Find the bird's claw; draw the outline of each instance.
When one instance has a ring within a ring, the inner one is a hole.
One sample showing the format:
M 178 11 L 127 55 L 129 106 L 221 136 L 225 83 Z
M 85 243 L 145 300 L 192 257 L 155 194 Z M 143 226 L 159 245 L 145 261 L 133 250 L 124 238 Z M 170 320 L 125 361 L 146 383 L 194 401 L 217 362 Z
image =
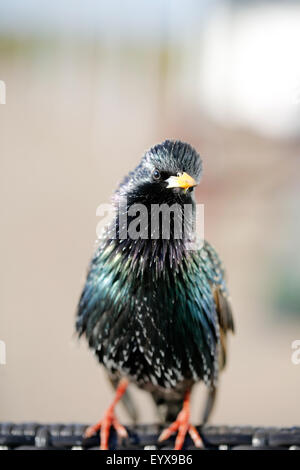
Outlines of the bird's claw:
M 111 427 L 113 427 L 118 435 L 122 438 L 126 438 L 128 435 L 126 428 L 122 425 L 120 423 L 115 416 L 113 410 L 108 410 L 103 419 L 94 425 L 87 428 L 84 435 L 88 438 L 92 436 L 100 430 L 100 450 L 108 450 L 108 445 L 110 430 Z
M 189 414 L 182 410 L 179 414 L 176 420 L 167 428 L 163 431 L 159 437 L 159 442 L 168 439 L 173 433 L 177 431 L 177 435 L 175 443 L 174 450 L 181 450 L 183 446 L 185 438 L 188 432 L 194 443 L 197 448 L 203 448 L 203 442 L 198 432 L 194 426 L 189 423 Z

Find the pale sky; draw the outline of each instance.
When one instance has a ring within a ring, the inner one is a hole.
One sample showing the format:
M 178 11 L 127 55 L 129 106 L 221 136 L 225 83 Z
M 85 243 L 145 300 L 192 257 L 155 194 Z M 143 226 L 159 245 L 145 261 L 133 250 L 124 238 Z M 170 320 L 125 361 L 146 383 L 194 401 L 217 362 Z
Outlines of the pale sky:
M 50 1 L 28 0 L 24 1 L 14 0 L 1 0 L 0 7 L 0 32 L 27 33 L 31 32 L 42 33 L 61 31 L 86 35 L 92 35 L 104 33 L 111 30 L 125 36 L 152 38 L 161 34 L 165 24 L 171 25 L 172 31 L 180 36 L 181 32 L 187 28 L 197 29 L 205 18 L 207 13 L 219 0 L 101 0 L 54 0 Z

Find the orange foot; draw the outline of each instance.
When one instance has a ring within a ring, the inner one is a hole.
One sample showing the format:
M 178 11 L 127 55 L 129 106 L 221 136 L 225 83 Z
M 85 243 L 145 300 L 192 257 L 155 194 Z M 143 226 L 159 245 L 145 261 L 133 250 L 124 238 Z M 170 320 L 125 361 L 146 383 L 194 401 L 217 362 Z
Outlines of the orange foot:
M 186 392 L 186 393 L 182 409 L 178 415 L 176 421 L 171 424 L 168 428 L 163 431 L 159 437 L 160 442 L 167 439 L 176 431 L 178 431 L 177 438 L 176 438 L 174 450 L 181 450 L 183 446 L 187 432 L 189 434 L 193 441 L 196 447 L 200 448 L 204 446 L 201 438 L 198 432 L 195 427 L 190 424 L 190 391 Z
M 94 435 L 98 431 L 100 430 L 100 450 L 108 450 L 108 444 L 110 432 L 110 428 L 114 427 L 118 435 L 123 438 L 127 437 L 127 432 L 124 426 L 121 425 L 115 416 L 114 409 L 117 403 L 121 398 L 125 391 L 128 385 L 128 381 L 122 378 L 116 390 L 115 398 L 113 402 L 106 412 L 102 420 L 101 420 L 96 424 L 87 428 L 84 437 L 88 438 Z

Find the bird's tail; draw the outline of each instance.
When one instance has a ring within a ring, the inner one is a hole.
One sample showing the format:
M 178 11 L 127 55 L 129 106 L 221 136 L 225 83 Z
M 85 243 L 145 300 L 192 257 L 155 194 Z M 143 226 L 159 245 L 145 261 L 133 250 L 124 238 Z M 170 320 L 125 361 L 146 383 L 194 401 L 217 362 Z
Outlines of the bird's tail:
M 162 396 L 162 395 L 158 393 L 152 392 L 152 397 L 155 403 L 158 416 L 159 420 L 162 424 L 174 422 L 176 419 L 178 414 L 181 410 L 183 405 L 183 398 L 175 397 L 170 397 L 166 398 Z
M 217 387 L 213 386 L 208 389 L 205 405 L 204 408 L 202 415 L 201 423 L 202 425 L 206 424 L 209 419 L 214 407 L 216 399 L 217 393 Z
M 152 397 L 156 405 L 157 410 L 159 418 L 162 423 L 168 423 L 176 421 L 177 416 L 182 409 L 183 403 L 183 396 L 180 398 L 177 396 L 167 398 L 158 393 L 152 392 Z M 217 393 L 217 387 L 211 386 L 208 390 L 204 407 L 200 423 L 202 425 L 206 424 L 209 419 L 214 407 L 216 399 Z

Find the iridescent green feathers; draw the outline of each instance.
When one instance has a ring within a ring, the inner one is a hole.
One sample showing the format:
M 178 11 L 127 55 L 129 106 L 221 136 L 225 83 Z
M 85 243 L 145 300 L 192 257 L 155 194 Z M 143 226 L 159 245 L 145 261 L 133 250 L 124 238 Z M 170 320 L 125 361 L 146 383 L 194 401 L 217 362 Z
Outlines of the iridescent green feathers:
M 216 380 L 218 372 L 218 347 L 220 335 L 220 319 L 225 330 L 233 328 L 230 309 L 221 309 L 216 305 L 214 296 L 217 288 L 223 303 L 227 304 L 223 269 L 215 252 L 206 241 L 201 251 L 187 253 L 176 266 L 171 265 L 169 257 L 165 258 L 164 270 L 157 269 L 155 258 L 140 259 L 117 250 L 114 241 L 99 249 L 92 261 L 86 284 L 80 300 L 78 312 L 77 328 L 80 334 L 85 333 L 90 345 L 97 353 L 100 361 L 113 371 L 125 372 L 139 383 L 155 382 L 163 387 L 173 387 L 185 377 L 195 381 L 202 379 L 208 384 Z

